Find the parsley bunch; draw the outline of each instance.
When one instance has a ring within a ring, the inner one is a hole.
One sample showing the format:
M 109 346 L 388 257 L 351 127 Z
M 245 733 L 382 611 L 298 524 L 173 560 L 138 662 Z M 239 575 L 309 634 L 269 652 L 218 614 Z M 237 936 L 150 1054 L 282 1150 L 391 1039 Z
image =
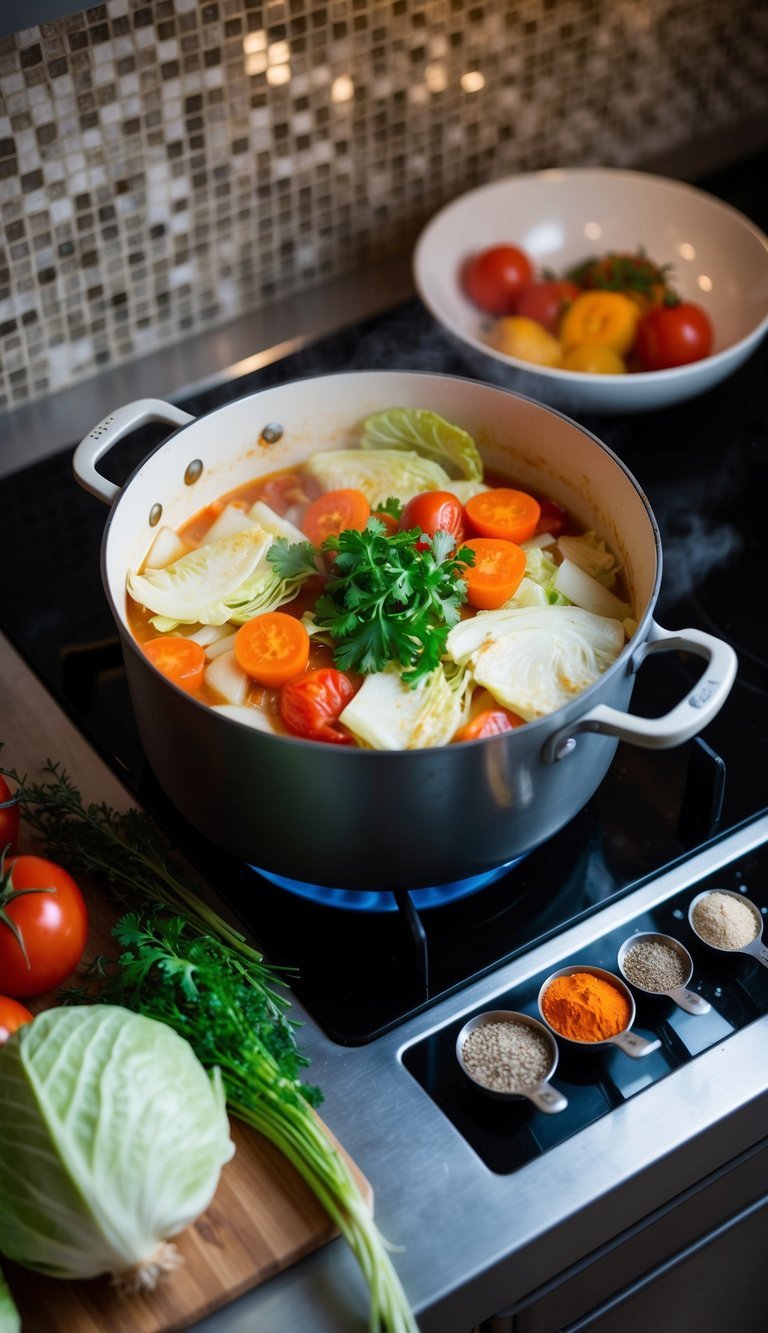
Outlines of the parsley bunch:
M 366 673 L 381 671 L 391 662 L 408 668 L 402 678 L 412 685 L 439 666 L 449 630 L 459 619 L 461 605 L 466 601 L 466 586 L 461 577 L 464 567 L 474 562 L 473 552 L 465 547 L 454 553 L 454 538 L 442 531 L 426 538 L 419 528 L 388 534 L 384 524 L 372 515 L 363 531 L 348 529 L 326 539 L 319 550 L 307 542 L 290 545 L 281 539 L 272 544 L 268 557 L 282 577 L 290 577 L 310 565 L 316 573 L 318 555 L 329 555 L 333 572 L 314 608 L 315 625 L 330 635 L 335 645 L 334 661 L 338 669 Z

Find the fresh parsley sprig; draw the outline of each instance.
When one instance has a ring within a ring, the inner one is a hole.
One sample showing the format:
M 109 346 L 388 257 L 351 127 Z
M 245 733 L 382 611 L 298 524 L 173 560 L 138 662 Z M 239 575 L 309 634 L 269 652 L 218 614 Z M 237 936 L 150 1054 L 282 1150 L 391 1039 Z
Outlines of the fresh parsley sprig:
M 474 563 L 474 555 L 467 547 L 454 551 L 454 538 L 442 530 L 427 538 L 419 528 L 389 534 L 381 521 L 372 515 L 363 531 L 348 529 L 326 539 L 319 550 L 306 543 L 274 542 L 268 556 L 282 577 L 315 563 L 318 555 L 327 556 L 331 572 L 324 591 L 314 605 L 314 620 L 318 629 L 329 633 L 335 645 L 334 661 L 338 669 L 366 674 L 383 670 L 390 662 L 406 668 L 402 678 L 413 685 L 439 665 L 449 630 L 459 619 L 461 606 L 466 600 L 466 586 L 461 576 L 466 565 Z

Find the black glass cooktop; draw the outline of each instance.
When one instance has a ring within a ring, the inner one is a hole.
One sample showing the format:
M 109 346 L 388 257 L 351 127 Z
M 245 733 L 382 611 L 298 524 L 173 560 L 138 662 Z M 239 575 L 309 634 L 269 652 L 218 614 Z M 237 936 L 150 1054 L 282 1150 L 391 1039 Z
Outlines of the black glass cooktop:
M 637 1013 L 632 1032 L 660 1046 L 639 1058 L 631 1058 L 616 1046 L 580 1047 L 558 1041 L 559 1058 L 551 1083 L 567 1100 L 567 1108 L 556 1114 L 542 1114 L 525 1098 L 501 1101 L 487 1097 L 461 1070 L 456 1057 L 456 1041 L 463 1024 L 475 1014 L 465 1014 L 406 1049 L 402 1062 L 491 1170 L 506 1175 L 576 1133 L 765 1014 L 768 1007 L 768 969 L 752 956 L 711 951 L 697 939 L 686 918 L 693 897 L 706 889 L 745 893 L 768 915 L 768 846 L 764 845 L 601 938 L 576 955 L 564 955 L 558 965 L 601 967 L 616 974 L 618 951 L 625 940 L 638 931 L 658 932 L 676 938 L 691 952 L 694 968 L 689 989 L 709 1003 L 709 1010 L 700 1014 L 687 1013 L 670 998 L 634 992 Z M 548 974 L 539 973 L 482 1008 L 518 1011 L 540 1019 L 537 995 Z
M 243 917 L 272 961 L 299 969 L 294 990 L 325 1031 L 340 1043 L 361 1044 L 572 922 L 768 806 L 768 647 L 761 589 L 766 560 L 765 494 L 768 463 L 765 392 L 767 344 L 731 380 L 695 401 L 660 413 L 626 418 L 579 418 L 629 465 L 648 493 L 662 531 L 666 568 L 656 618 L 667 628 L 699 626 L 731 639 L 740 656 L 740 675 L 726 705 L 701 738 L 667 753 L 644 752 L 621 744 L 599 792 L 565 829 L 491 884 L 453 901 L 399 893 L 367 902 L 365 896 L 326 894 L 320 903 L 307 901 L 223 856 L 176 815 L 146 766 L 133 719 L 116 635 L 100 582 L 99 553 L 106 510 L 71 479 L 71 447 L 0 481 L 5 547 L 13 555 L 0 569 L 0 626 L 97 748 Z M 275 383 L 345 369 L 416 369 L 479 377 L 484 372 L 442 333 L 416 299 L 314 344 L 264 369 L 177 400 L 195 415 Z M 642 665 L 633 698 L 634 712 L 659 715 L 684 695 L 701 668 L 666 653 Z M 759 165 L 702 182 L 767 226 L 766 171 Z M 162 427 L 146 427 L 110 451 L 109 476 L 120 484 L 166 433 Z M 509 376 L 509 387 L 527 391 L 527 377 Z

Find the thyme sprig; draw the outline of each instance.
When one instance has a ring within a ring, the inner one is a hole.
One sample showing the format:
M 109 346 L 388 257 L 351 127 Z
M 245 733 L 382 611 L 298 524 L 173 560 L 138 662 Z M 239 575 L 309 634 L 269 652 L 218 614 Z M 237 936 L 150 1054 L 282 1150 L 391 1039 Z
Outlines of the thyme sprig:
M 0 772 L 16 785 L 15 797 L 26 825 L 40 837 L 46 856 L 79 874 L 94 874 L 106 885 L 114 902 L 125 908 L 163 908 L 171 915 L 182 912 L 190 929 L 198 935 L 213 935 L 229 948 L 235 965 L 247 983 L 265 990 L 277 1012 L 289 1002 L 277 989 L 284 984 L 277 969 L 265 963 L 262 954 L 250 945 L 242 934 L 207 903 L 151 816 L 135 808 L 119 813 L 104 803 L 84 803 L 81 794 L 61 765 L 48 760 L 42 770 L 50 779 L 36 784 L 12 769 L 0 768 Z

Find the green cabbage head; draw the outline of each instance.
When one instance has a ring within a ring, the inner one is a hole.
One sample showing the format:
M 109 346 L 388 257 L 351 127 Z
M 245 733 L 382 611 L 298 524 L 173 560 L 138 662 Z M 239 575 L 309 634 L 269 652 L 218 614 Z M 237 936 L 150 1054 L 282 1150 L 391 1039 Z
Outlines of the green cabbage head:
M 28 1267 L 61 1278 L 86 1278 L 109 1272 L 126 1287 L 152 1286 L 160 1272 L 175 1265 L 175 1251 L 165 1240 L 181 1231 L 205 1210 L 216 1190 L 221 1167 L 234 1153 L 218 1070 L 210 1078 L 187 1042 L 164 1024 L 112 1005 L 49 1009 L 18 1030 L 0 1050 L 0 1253 Z

